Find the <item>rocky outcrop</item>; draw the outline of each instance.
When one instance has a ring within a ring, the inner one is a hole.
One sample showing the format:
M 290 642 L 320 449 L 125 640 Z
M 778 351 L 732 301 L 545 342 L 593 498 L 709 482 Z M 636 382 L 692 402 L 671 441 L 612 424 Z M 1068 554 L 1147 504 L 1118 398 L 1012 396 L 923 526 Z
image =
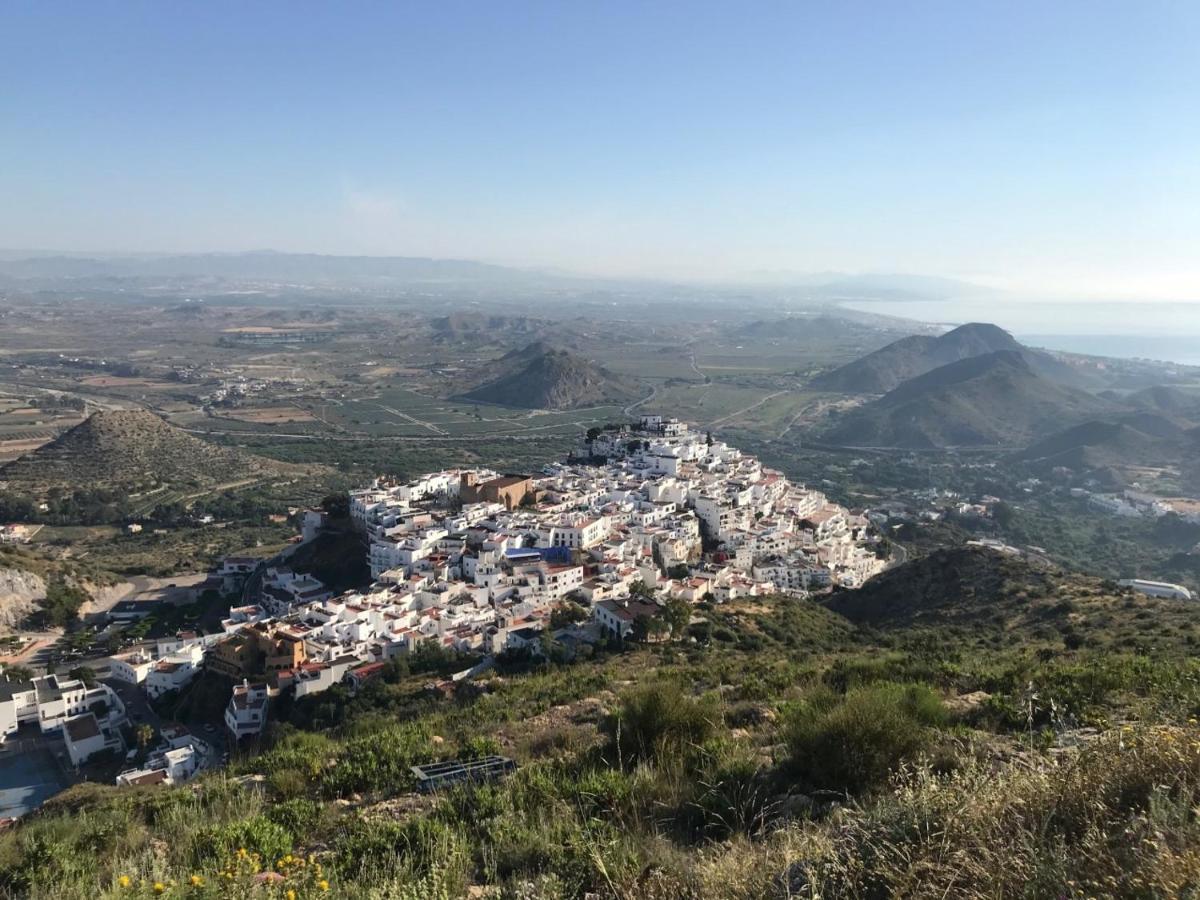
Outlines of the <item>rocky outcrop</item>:
M 30 614 L 36 610 L 46 595 L 46 582 L 40 577 L 32 573 L 13 568 L 0 568 L 0 632 L 14 629 Z

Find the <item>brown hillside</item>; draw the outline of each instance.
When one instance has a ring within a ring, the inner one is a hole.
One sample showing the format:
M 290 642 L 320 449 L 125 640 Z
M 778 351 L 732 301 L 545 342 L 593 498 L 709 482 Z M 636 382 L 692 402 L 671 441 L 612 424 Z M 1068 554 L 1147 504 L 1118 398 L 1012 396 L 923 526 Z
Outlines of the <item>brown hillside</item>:
M 26 493 L 42 493 L 55 487 L 67 491 L 89 487 L 146 487 L 159 484 L 202 487 L 301 472 L 303 469 L 203 441 L 171 425 L 153 413 L 141 410 L 100 411 L 43 447 L 0 468 L 0 483 L 6 483 L 9 489 Z

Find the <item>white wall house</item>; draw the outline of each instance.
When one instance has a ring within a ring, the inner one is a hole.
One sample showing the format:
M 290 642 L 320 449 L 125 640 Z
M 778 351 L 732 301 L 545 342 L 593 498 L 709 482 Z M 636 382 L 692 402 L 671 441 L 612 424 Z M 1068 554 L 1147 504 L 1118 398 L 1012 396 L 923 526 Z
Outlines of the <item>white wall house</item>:
M 268 690 L 266 684 L 252 684 L 244 680 L 243 683 L 234 687 L 229 703 L 226 708 L 224 716 L 225 724 L 235 741 L 261 733 L 267 720 L 268 698 Z

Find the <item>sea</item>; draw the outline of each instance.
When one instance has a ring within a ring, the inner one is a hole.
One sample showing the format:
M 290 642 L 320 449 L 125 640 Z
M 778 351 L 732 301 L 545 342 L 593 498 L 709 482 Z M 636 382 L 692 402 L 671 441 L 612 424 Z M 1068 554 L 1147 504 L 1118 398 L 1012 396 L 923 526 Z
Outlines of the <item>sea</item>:
M 1134 301 L 1074 302 L 970 298 L 962 300 L 920 301 L 844 301 L 839 305 L 859 311 L 899 317 L 951 327 L 968 322 L 988 322 L 1004 328 L 1025 345 L 1076 353 L 1117 358 L 1153 360 L 1200 367 L 1200 302 L 1144 302 Z

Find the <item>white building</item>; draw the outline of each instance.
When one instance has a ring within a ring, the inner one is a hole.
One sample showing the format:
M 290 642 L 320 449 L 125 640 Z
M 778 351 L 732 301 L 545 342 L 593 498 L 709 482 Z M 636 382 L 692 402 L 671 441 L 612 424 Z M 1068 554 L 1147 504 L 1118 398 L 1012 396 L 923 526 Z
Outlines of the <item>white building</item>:
M 124 745 L 118 729 L 107 724 L 103 725 L 92 712 L 87 712 L 64 720 L 62 727 L 62 736 L 72 765 L 78 768 L 94 756 L 107 750 L 123 753 Z
M 112 677 L 133 685 L 141 685 L 155 666 L 156 660 L 150 653 L 144 650 L 139 650 L 121 654 L 115 655 L 110 658 L 110 666 L 109 670 Z
M 145 678 L 144 689 L 149 697 L 156 698 L 169 692 L 181 690 L 198 675 L 204 658 L 204 645 L 198 642 L 183 646 L 157 660 Z
M 1151 596 L 1170 599 L 1189 600 L 1193 599 L 1193 595 L 1190 590 L 1180 585 L 1140 579 L 1125 579 L 1118 582 L 1120 586 L 1130 588 L 1141 593 Z
M 268 691 L 266 684 L 252 684 L 244 680 L 243 683 L 235 686 L 224 716 L 226 726 L 235 741 L 261 733 L 267 721 Z
M 21 724 L 37 721 L 37 692 L 33 682 L 23 682 L 10 680 L 6 677 L 0 676 L 0 743 L 16 732 Z

